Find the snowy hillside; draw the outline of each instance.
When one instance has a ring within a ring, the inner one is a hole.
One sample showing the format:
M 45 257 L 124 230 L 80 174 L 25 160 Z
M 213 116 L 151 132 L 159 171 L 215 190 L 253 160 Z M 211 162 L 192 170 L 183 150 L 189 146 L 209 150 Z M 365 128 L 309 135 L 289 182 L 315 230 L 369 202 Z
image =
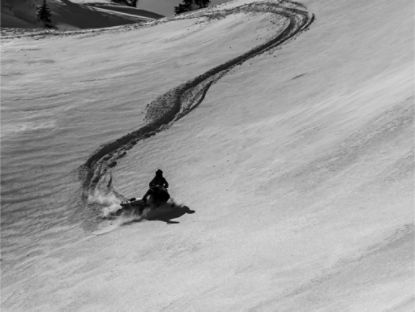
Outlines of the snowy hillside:
M 178 4 L 183 2 L 183 0 L 139 0 L 137 6 L 140 9 L 147 10 L 161 14 L 165 16 L 173 16 L 175 13 L 174 9 Z M 111 0 L 74 0 L 71 2 L 87 4 L 88 3 L 92 4 L 99 3 L 111 3 Z M 230 0 L 210 0 L 210 6 L 212 6 L 223 3 Z
M 138 7 L 142 9 L 153 11 L 162 14 L 166 16 L 170 16 L 174 15 L 174 10 L 175 6 L 178 6 L 178 4 L 184 2 L 181 0 L 140 0 L 138 3 Z M 210 0 L 210 6 L 212 6 L 223 3 L 228 1 L 230 0 Z
M 237 0 L 204 11 L 143 25 L 127 25 L 107 29 L 49 36 L 45 34 L 2 38 L 1 191 L 2 311 L 386 311 L 413 311 L 415 307 L 414 284 L 414 98 L 414 72 L 413 1 L 305 0 L 300 2 Z M 197 213 L 176 218 L 177 225 L 152 220 L 121 225 L 121 220 L 101 220 L 104 213 L 118 208 L 122 198 L 143 196 L 156 168 L 162 168 L 170 185 L 169 191 L 177 202 L 186 204 Z
M 154 18 L 152 13 L 122 6 L 106 6 L 102 8 L 96 8 L 89 6 L 66 0 L 49 0 L 47 3 L 51 13 L 51 19 L 54 26 L 60 30 L 82 29 L 89 28 L 97 28 L 128 24 L 139 22 L 146 21 L 150 18 Z M 42 28 L 41 24 L 37 19 L 37 8 L 41 5 L 42 1 L 28 0 L 6 0 L 2 1 L 1 20 L 1 26 L 10 28 Z M 128 11 L 123 13 L 123 9 Z

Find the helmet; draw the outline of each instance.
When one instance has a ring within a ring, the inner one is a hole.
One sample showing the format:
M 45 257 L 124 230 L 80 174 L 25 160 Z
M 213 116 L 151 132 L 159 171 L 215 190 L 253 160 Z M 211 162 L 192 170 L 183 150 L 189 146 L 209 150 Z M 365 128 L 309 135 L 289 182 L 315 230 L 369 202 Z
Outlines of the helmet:
M 156 171 L 157 176 L 158 175 L 162 175 L 163 173 L 163 171 L 159 169 Z

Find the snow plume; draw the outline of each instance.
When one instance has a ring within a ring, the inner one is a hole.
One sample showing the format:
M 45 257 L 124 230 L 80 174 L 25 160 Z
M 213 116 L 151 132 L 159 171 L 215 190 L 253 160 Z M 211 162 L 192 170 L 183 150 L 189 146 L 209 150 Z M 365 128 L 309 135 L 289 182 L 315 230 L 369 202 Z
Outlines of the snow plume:
M 111 192 L 103 193 L 98 190 L 94 190 L 94 192 L 90 193 L 88 197 L 88 205 L 98 205 L 102 207 L 101 209 L 102 213 L 102 217 L 106 217 L 107 216 L 111 213 L 119 209 L 121 201 L 120 200 L 116 195 L 115 193 Z
M 167 128 L 175 121 L 183 117 L 199 105 L 203 100 L 211 85 L 220 79 L 234 67 L 242 64 L 248 60 L 272 49 L 292 38 L 299 33 L 306 30 L 314 20 L 314 15 L 306 11 L 302 5 L 287 1 L 276 2 L 253 3 L 218 12 L 224 16 L 237 12 L 246 13 L 267 14 L 272 13 L 282 18 L 284 22 L 282 26 L 276 28 L 276 33 L 271 39 L 224 63 L 219 65 L 173 89 L 162 95 L 148 105 L 146 117 L 146 125 L 112 142 L 106 144 L 93 153 L 80 169 L 84 195 L 88 194 L 89 203 L 89 194 L 93 194 L 96 199 L 97 189 L 104 190 L 104 194 L 108 194 L 108 190 L 112 189 L 112 178 L 108 178 L 108 173 L 111 177 L 110 171 L 116 166 L 119 159 L 139 141 L 149 137 Z M 203 11 L 199 13 L 186 16 L 184 18 L 214 17 L 218 15 L 217 11 L 209 12 Z M 97 193 L 102 195 L 102 190 Z
M 88 223 L 92 221 L 97 218 L 101 218 L 106 217 L 113 212 L 120 208 L 120 203 L 125 199 L 113 189 L 112 181 L 113 181 L 112 175 L 110 171 L 106 169 L 102 171 L 98 171 L 101 175 L 98 177 L 93 177 L 92 180 L 97 182 L 94 183 L 94 187 L 84 187 L 81 192 L 82 193 L 81 200 L 83 206 L 88 207 L 87 212 L 86 222 Z M 80 177 L 86 174 L 84 170 L 80 170 Z

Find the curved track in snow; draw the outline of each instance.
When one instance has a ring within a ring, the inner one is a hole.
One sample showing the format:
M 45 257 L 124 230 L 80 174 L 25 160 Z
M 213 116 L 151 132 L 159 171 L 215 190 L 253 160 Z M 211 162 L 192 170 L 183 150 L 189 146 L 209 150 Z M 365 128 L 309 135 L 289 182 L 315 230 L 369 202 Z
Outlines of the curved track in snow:
M 146 117 L 149 122 L 144 126 L 100 147 L 97 151 L 92 154 L 80 168 L 80 178 L 82 182 L 82 200 L 87 200 L 89 194 L 99 187 L 110 188 L 112 180 L 110 174 L 110 169 L 116 166 L 118 160 L 125 155 L 127 150 L 131 149 L 138 141 L 149 137 L 167 128 L 173 123 L 186 115 L 198 106 L 203 100 L 210 87 L 233 68 L 256 56 L 275 48 L 301 32 L 306 30 L 314 20 L 314 15 L 308 12 L 302 4 L 289 1 L 281 1 L 279 2 L 267 2 L 253 3 L 230 9 L 205 13 L 201 15 L 187 17 L 191 18 L 221 14 L 225 16 L 235 13 L 273 13 L 284 18 L 286 22 L 282 28 L 278 28 L 273 38 L 262 44 L 253 48 L 241 55 L 213 68 L 202 74 L 170 90 L 153 101 L 148 105 Z

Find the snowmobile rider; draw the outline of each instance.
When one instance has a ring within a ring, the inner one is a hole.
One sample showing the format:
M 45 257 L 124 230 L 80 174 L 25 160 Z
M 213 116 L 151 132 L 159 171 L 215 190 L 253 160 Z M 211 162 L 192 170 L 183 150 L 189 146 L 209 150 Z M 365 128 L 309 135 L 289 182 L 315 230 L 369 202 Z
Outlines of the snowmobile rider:
M 149 184 L 149 189 L 143 197 L 143 201 L 145 202 L 147 201 L 147 197 L 153 193 L 154 193 L 155 189 L 160 188 L 162 188 L 167 189 L 169 185 L 165 178 L 163 176 L 163 171 L 159 169 L 156 172 L 155 176 L 151 181 Z

